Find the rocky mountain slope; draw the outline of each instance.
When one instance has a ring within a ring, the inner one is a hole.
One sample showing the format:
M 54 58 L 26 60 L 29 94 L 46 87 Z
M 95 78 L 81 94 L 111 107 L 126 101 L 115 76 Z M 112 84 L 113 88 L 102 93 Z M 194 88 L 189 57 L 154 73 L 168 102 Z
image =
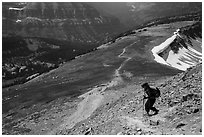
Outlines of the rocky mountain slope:
M 109 135 L 113 134 L 124 135 L 152 135 L 150 134 L 159 135 L 181 135 L 179 134 L 188 135 L 202 135 L 202 68 L 202 64 L 200 64 L 195 67 L 189 69 L 185 72 L 179 74 L 173 77 L 163 80 L 153 82 L 151 85 L 157 86 L 161 91 L 161 96 L 156 102 L 156 108 L 160 109 L 159 114 L 148 117 L 144 114 L 142 99 L 143 95 L 143 91 L 139 85 L 129 85 L 123 88 L 113 88 L 106 92 L 105 95 L 104 99 L 99 108 L 88 118 L 78 123 L 73 127 L 69 129 L 69 128 L 60 129 L 58 134 L 77 134 L 87 135 L 104 134 Z M 105 98 L 105 97 L 112 96 L 109 98 Z

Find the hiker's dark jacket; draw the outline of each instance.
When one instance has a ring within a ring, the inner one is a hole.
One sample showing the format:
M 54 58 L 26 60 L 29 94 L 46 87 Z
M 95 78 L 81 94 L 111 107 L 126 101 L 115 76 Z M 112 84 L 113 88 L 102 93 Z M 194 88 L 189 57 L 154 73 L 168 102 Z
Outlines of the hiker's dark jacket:
M 147 98 L 146 96 L 143 98 L 148 99 L 146 98 L 151 99 L 156 99 L 156 94 L 155 94 L 157 91 L 158 90 L 150 87 L 148 89 L 147 86 L 144 90 L 147 95 Z

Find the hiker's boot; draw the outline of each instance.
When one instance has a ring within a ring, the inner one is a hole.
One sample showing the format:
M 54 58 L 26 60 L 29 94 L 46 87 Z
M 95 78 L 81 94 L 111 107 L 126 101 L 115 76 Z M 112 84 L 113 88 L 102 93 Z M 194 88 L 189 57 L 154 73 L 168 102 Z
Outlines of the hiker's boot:
M 156 109 L 154 115 L 158 114 L 159 110 Z
M 151 113 L 150 115 L 148 111 L 146 114 L 147 116 L 151 116 Z

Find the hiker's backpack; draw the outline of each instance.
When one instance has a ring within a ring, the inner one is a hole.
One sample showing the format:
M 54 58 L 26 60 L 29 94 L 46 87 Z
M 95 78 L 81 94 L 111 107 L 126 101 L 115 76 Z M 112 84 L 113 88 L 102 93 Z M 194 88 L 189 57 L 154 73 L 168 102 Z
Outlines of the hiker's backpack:
M 161 93 L 159 89 L 156 87 L 155 94 L 156 99 L 157 98 L 160 97 Z

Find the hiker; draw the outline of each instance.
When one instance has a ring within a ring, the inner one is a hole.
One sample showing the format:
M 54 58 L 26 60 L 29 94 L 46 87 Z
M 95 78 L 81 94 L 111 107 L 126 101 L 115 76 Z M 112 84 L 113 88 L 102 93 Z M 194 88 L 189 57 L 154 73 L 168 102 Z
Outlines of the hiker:
M 144 99 L 148 99 L 145 104 L 145 109 L 148 115 L 149 116 L 150 116 L 149 111 L 151 110 L 155 112 L 154 115 L 158 114 L 158 111 L 160 110 L 158 110 L 154 107 L 153 106 L 156 100 L 156 97 L 157 99 L 160 95 L 160 90 L 158 88 L 154 89 L 156 88 L 152 88 L 147 84 L 149 83 L 145 83 L 141 85 L 142 87 L 143 89 L 144 87 L 144 92 L 145 92 L 147 96 L 144 95 Z

